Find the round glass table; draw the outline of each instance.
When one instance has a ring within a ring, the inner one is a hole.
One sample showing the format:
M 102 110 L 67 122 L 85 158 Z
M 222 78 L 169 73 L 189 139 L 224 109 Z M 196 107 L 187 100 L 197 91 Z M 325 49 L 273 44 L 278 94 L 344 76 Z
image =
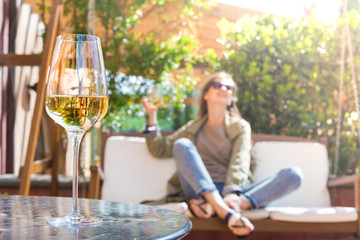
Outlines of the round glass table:
M 103 200 L 79 199 L 79 209 L 82 214 L 102 218 L 103 220 L 102 224 L 94 227 L 86 228 L 66 228 L 52 227 L 47 224 L 47 220 L 54 217 L 63 216 L 67 214 L 71 211 L 72 203 L 72 198 L 33 196 L 0 196 L 0 239 L 100 239 L 104 240 L 117 239 L 180 239 L 190 232 L 192 225 L 190 220 L 185 216 L 179 213 L 147 205 L 107 201 Z

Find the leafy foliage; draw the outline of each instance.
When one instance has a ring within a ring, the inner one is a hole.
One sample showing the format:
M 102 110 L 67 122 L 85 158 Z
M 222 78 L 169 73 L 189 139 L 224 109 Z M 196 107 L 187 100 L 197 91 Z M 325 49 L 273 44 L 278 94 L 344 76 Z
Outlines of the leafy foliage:
M 197 56 L 197 41 L 193 33 L 193 24 L 200 14 L 199 9 L 211 7 L 212 2 L 196 0 L 189 1 L 161 0 L 96 0 L 97 35 L 102 36 L 103 51 L 105 58 L 105 65 L 108 72 L 108 82 L 110 103 L 109 110 L 104 122 L 108 127 L 121 128 L 121 120 L 130 116 L 142 116 L 141 108 L 137 104 L 146 93 L 151 83 L 157 83 L 170 80 L 173 87 L 172 99 L 177 107 L 181 107 L 187 91 L 193 87 L 196 81 L 192 73 L 192 64 Z M 71 19 L 68 23 L 73 29 L 75 33 L 87 33 L 87 15 L 88 9 L 87 5 L 88 1 L 68 0 L 65 3 L 65 13 Z M 162 26 L 160 28 L 145 32 L 136 31 L 143 20 L 150 21 Z M 133 92 L 123 92 L 122 85 L 128 85 L 132 84 Z M 134 76 L 140 80 L 134 82 Z M 197 14 L 193 9 L 197 7 Z M 175 15 L 174 9 L 178 9 Z
M 323 137 L 328 138 L 330 158 L 334 161 L 335 147 L 335 130 L 338 117 L 338 95 L 339 83 L 342 19 L 326 24 L 314 18 L 306 18 L 298 20 L 290 19 L 284 19 L 270 15 L 260 17 L 244 17 L 233 23 L 223 19 L 218 23 L 222 33 L 222 42 L 225 48 L 224 57 L 219 60 L 214 59 L 210 60 L 215 71 L 224 70 L 232 74 L 238 86 L 238 106 L 244 118 L 250 122 L 254 132 L 299 136 L 316 139 Z M 355 171 L 356 160 L 354 156 L 357 149 L 356 139 L 357 133 L 354 127 L 354 122 L 349 124 L 350 115 L 354 110 L 354 100 L 350 78 L 349 62 L 347 62 L 344 83 L 344 95 L 342 104 L 343 122 L 340 152 L 340 160 L 342 173 L 350 173 Z M 348 17 L 353 39 L 354 46 L 355 64 L 359 64 L 359 44 L 356 40 L 360 30 L 359 25 L 360 15 L 356 12 L 351 12 Z
M 270 15 L 265 15 L 260 17 L 243 17 L 236 22 L 229 22 L 223 19 L 218 24 L 222 34 L 221 41 L 225 49 L 223 56 L 217 56 L 210 48 L 207 56 L 202 56 L 201 61 L 209 63 L 213 72 L 223 70 L 231 73 L 238 86 L 238 106 L 244 118 L 251 123 L 253 132 L 300 136 L 315 139 L 327 137 L 330 160 L 334 164 L 336 124 L 339 118 L 338 109 L 341 39 L 343 18 L 327 24 L 310 17 L 298 20 L 282 18 Z M 102 41 L 108 75 L 110 102 L 110 107 L 105 124 L 112 128 L 121 128 L 121 123 L 130 116 L 144 117 L 137 102 L 146 94 L 151 84 L 160 82 L 167 86 L 166 94 L 171 95 L 176 106 L 182 107 L 182 101 L 197 80 L 193 78 L 192 63 L 200 57 L 197 53 L 197 41 L 193 34 L 193 24 L 200 15 L 198 9 L 209 7 L 210 2 L 197 0 L 188 1 L 162 0 L 96 0 L 97 35 L 102 36 Z M 344 88 L 342 104 L 340 151 L 339 174 L 350 174 L 356 171 L 356 154 L 358 147 L 355 108 L 349 61 L 345 61 Z M 71 19 L 68 23 L 76 33 L 87 33 L 87 1 L 77 0 L 66 0 L 65 11 Z M 360 17 L 359 12 L 353 11 L 348 14 L 356 66 L 360 64 L 360 47 L 356 37 L 360 34 Z M 161 29 L 140 33 L 136 28 L 144 21 L 149 21 L 162 25 Z M 180 9 L 179 14 L 170 14 L 169 8 Z M 163 109 L 158 113 L 165 118 L 167 112 Z M 171 117 L 176 117 L 180 111 L 174 110 Z M 156 19 L 149 18 L 156 11 Z

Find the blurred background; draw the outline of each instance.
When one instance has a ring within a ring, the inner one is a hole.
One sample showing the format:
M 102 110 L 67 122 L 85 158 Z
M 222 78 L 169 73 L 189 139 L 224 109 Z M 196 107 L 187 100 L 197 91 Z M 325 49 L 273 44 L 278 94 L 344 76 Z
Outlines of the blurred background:
M 89 175 L 88 169 L 91 164 L 101 160 L 101 147 L 103 143 L 103 134 L 111 135 L 131 132 L 140 133 L 147 121 L 139 99 L 149 94 L 154 84 L 165 104 L 159 109 L 159 124 L 162 130 L 171 132 L 197 116 L 197 104 L 201 82 L 215 71 L 226 71 L 232 75 L 238 87 L 238 107 L 243 117 L 251 123 L 253 133 L 266 133 L 327 140 L 331 175 L 348 175 L 358 171 L 359 127 L 359 106 L 358 71 L 360 60 L 358 36 L 360 32 L 359 0 L 351 0 L 344 2 L 337 0 L 274 0 L 230 1 L 180 0 L 62 0 L 64 7 L 60 27 L 60 34 L 75 33 L 94 34 L 101 38 L 108 83 L 110 103 L 108 112 L 102 123 L 93 128 L 84 141 L 82 154 L 85 175 Z M 38 67 L 12 67 L 0 66 L 0 72 L 2 87 L 1 104 L 1 174 L 10 173 L 17 175 L 24 160 L 34 100 L 38 71 Z M 0 6 L 4 15 L 0 17 L 1 33 L 1 54 L 13 53 L 22 54 L 41 54 L 48 27 L 52 5 L 52 0 L 2 0 Z M 51 121 L 44 115 L 37 150 L 37 155 L 45 155 L 50 151 Z M 65 161 L 59 171 L 70 175 L 71 169 Z M 66 152 L 66 137 L 62 136 L 60 147 Z M 30 28 L 34 33 L 30 45 Z

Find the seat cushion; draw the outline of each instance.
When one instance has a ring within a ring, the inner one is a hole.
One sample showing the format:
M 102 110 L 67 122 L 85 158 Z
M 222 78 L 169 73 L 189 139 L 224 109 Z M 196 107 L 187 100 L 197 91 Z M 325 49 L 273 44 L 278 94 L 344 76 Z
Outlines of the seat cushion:
M 274 220 L 288 221 L 295 222 L 345 222 L 356 221 L 358 216 L 357 215 L 357 209 L 350 207 L 334 207 L 312 208 L 288 207 L 269 207 L 265 209 L 270 212 L 270 218 Z
M 176 202 L 172 203 L 167 203 L 159 205 L 154 205 L 157 207 L 165 209 L 174 211 L 179 213 L 184 214 L 188 211 L 188 206 L 186 202 Z
M 250 220 L 257 220 L 266 219 L 270 217 L 270 212 L 266 209 L 261 208 L 261 209 L 246 210 L 240 213 L 244 216 Z M 196 218 L 191 212 L 190 210 L 185 210 L 185 209 L 183 204 L 187 205 L 185 204 L 187 203 L 181 203 L 183 205 L 180 205 L 180 203 L 175 204 L 176 203 L 172 204 L 156 205 L 159 207 L 165 208 L 166 209 L 175 211 L 183 214 L 190 218 Z
M 134 137 L 114 136 L 107 139 L 105 150 L 104 172 L 105 174 L 102 192 L 102 200 L 119 201 L 135 203 L 139 203 L 143 201 L 153 200 L 157 200 L 166 195 L 167 180 L 175 173 L 176 168 L 174 159 L 159 159 L 152 156 L 148 151 L 147 146 L 143 137 Z
M 290 207 L 269 207 L 265 208 L 242 211 L 242 215 L 251 220 L 258 220 L 270 218 L 273 220 L 295 222 L 349 222 L 356 221 L 358 215 L 356 209 L 351 207 L 334 207 L 312 208 Z M 181 213 L 191 218 L 195 218 L 188 209 L 186 202 L 180 202 L 178 203 L 171 203 L 160 205 L 155 205 L 158 207 L 163 208 Z
M 258 209 L 248 210 L 243 211 L 242 214 L 244 216 L 251 220 L 256 220 L 265 219 L 270 217 L 270 213 L 267 209 L 261 208 Z
M 328 162 L 327 151 L 325 145 L 315 142 L 284 142 L 269 141 L 265 142 L 258 142 L 253 146 L 252 153 L 252 157 L 256 165 L 253 175 L 255 181 L 259 181 L 275 173 L 281 169 L 289 167 L 296 166 L 302 170 L 303 176 L 303 180 L 301 186 L 295 191 L 290 194 L 271 203 L 269 206 L 290 207 L 326 207 L 330 206 L 330 196 L 327 188 L 328 172 Z

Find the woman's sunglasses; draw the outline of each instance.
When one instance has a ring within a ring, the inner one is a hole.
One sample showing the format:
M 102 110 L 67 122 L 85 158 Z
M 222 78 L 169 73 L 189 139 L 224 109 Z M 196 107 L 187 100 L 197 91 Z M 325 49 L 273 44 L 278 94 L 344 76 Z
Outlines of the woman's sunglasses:
M 216 89 L 220 89 L 224 86 L 228 92 L 230 90 L 233 91 L 234 91 L 234 87 L 229 85 L 225 85 L 221 83 L 214 81 L 210 83 L 212 84 L 211 85 Z

